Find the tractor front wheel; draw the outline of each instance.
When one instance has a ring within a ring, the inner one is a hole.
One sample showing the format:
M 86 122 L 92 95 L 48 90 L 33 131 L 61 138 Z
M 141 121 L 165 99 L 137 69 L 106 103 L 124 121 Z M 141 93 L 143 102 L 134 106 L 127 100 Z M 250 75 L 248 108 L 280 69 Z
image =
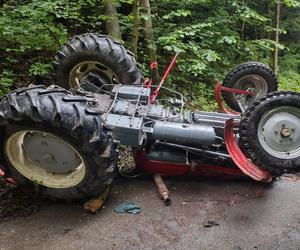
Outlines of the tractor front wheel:
M 232 109 L 238 112 L 242 111 L 239 105 L 242 105 L 244 110 L 245 110 L 253 103 L 258 99 L 264 97 L 268 93 L 276 91 L 278 87 L 278 81 L 276 76 L 273 72 L 270 67 L 264 64 L 256 62 L 248 62 L 240 64 L 236 67 L 230 72 L 228 73 L 223 82 L 223 86 L 235 89 L 245 90 L 249 91 L 253 93 L 253 95 L 245 95 L 235 94 L 228 92 L 222 92 L 222 96 L 226 104 Z
M 291 92 L 275 92 L 267 95 L 250 106 L 242 116 L 242 119 L 240 125 L 240 133 L 241 145 L 255 163 L 259 166 L 268 170 L 274 175 L 280 175 L 284 173 L 290 173 L 300 171 L 300 94 Z

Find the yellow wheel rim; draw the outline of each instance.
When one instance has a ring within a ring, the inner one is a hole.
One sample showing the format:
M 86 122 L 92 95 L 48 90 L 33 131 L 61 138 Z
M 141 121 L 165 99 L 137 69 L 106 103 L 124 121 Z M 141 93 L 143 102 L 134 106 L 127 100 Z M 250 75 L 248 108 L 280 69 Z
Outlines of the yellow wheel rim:
M 32 181 L 40 185 L 53 188 L 69 188 L 77 185 L 84 179 L 86 172 L 86 167 L 82 157 L 76 149 L 72 145 L 53 134 L 35 130 L 24 130 L 13 133 L 9 136 L 5 143 L 5 153 L 11 166 L 15 169 L 22 175 Z

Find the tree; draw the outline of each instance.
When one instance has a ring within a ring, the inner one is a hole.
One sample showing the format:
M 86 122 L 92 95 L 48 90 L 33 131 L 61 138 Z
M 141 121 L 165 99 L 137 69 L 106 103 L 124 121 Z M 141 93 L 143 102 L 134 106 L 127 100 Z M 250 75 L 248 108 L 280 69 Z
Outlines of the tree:
M 276 26 L 275 35 L 275 39 L 276 45 L 275 43 L 274 58 L 274 71 L 276 75 L 278 72 L 278 54 L 279 50 L 278 46 L 279 42 L 280 22 L 280 10 L 281 4 L 280 0 L 277 0 L 276 7 Z
M 104 0 L 105 14 L 107 17 L 106 26 L 106 30 L 107 34 L 111 36 L 115 39 L 117 40 L 121 40 L 121 36 L 119 23 L 117 10 L 113 0 Z
M 140 0 L 140 6 L 142 9 L 142 20 L 144 32 L 145 37 L 147 46 L 148 54 L 150 61 L 152 61 L 156 60 L 156 50 L 154 46 L 153 28 L 152 23 L 151 12 L 150 1 L 148 0 Z
M 133 12 L 132 10 L 133 16 L 133 20 L 132 37 L 131 46 L 131 50 L 137 57 L 138 53 L 138 48 L 139 30 L 140 17 L 139 8 L 139 1 L 141 0 L 134 0 L 133 7 Z

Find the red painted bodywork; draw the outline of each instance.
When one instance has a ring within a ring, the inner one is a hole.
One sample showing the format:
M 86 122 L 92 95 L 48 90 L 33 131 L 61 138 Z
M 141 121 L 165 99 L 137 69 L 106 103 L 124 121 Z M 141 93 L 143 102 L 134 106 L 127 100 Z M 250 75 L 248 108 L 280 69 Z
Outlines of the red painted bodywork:
M 176 60 L 179 54 L 179 52 L 177 52 L 173 58 L 171 62 L 167 68 L 161 80 L 155 89 L 151 94 L 150 98 L 151 104 L 155 103 L 157 97 L 160 89 L 165 81 L 168 75 L 170 74 L 171 70 L 172 69 L 176 62 Z M 156 66 L 157 68 L 157 65 Z
M 167 162 L 155 161 L 151 161 L 147 159 L 146 154 L 144 150 L 141 150 L 136 153 L 135 157 L 137 168 L 145 172 L 153 174 L 159 174 L 165 176 L 179 176 L 198 175 L 210 177 L 217 177 L 232 178 L 245 176 L 242 171 L 238 168 L 231 168 L 222 166 L 218 166 L 211 164 L 184 164 Z
M 228 108 L 228 107 L 225 106 L 221 96 L 221 93 L 224 87 L 222 85 L 220 81 L 217 81 L 215 87 L 215 99 L 218 105 L 219 110 L 222 112 L 232 115 L 240 115 L 240 113 Z
M 220 166 L 211 164 L 204 164 L 176 163 L 156 161 L 152 161 L 148 160 L 145 151 L 143 150 L 138 151 L 135 156 L 136 164 L 139 169 L 145 172 L 153 174 L 158 174 L 168 176 L 177 176 L 198 175 L 212 177 L 234 178 L 238 177 L 247 176 L 257 181 L 266 182 L 272 182 L 272 177 L 270 173 L 260 168 L 254 164 L 252 162 L 243 152 L 240 148 L 237 142 L 233 131 L 234 125 L 234 120 L 228 120 L 225 125 L 224 132 L 225 139 L 227 150 L 235 164 L 233 168 L 224 166 Z
M 255 165 L 251 160 L 247 158 L 240 148 L 235 137 L 233 132 L 234 124 L 234 119 L 229 119 L 231 120 L 227 120 L 225 125 L 224 134 L 227 150 L 235 164 L 242 170 L 242 172 L 250 177 L 255 180 L 265 182 L 270 182 L 272 181 L 272 177 L 270 173 Z

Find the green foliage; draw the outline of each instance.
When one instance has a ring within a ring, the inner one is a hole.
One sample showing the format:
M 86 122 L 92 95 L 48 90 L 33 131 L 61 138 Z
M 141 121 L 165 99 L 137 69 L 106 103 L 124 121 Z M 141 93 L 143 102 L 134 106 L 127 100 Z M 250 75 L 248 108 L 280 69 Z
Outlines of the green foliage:
M 77 1 L 61 0 L 48 0 L 42 1 L 38 0 L 24 1 L 20 1 L 14 0 L 0 6 L 0 47 L 3 48 L 0 52 L 0 56 L 4 59 L 0 61 L 1 79 L 1 95 L 11 87 L 17 87 L 22 85 L 26 82 L 33 82 L 36 76 L 46 76 L 52 71 L 51 63 L 54 54 L 62 44 L 66 42 L 69 34 L 86 32 L 102 25 L 101 19 L 98 12 L 101 7 L 96 0 L 81 0 Z
M 44 76 L 48 74 L 49 74 L 49 72 L 53 69 L 51 64 L 47 63 L 43 63 L 37 62 L 33 64 L 32 64 L 29 69 L 29 75 L 32 76 L 36 76 L 40 75 Z
M 15 78 L 13 71 L 5 70 L 3 70 L 0 74 L 0 96 L 1 96 L 7 93 L 10 89 L 10 88 L 14 82 Z
M 300 74 L 296 72 L 292 71 L 286 71 L 279 76 L 280 86 L 279 86 L 281 90 L 285 90 L 292 91 L 300 92 Z
M 151 7 L 154 34 L 155 40 L 148 43 L 142 35 L 144 30 L 140 28 L 138 57 L 146 76 L 149 63 L 146 44 L 150 44 L 151 48 L 156 48 L 160 65 L 159 69 L 161 74 L 175 52 L 181 52 L 178 61 L 166 83 L 168 86 L 184 92 L 188 96 L 192 106 L 197 105 L 204 109 L 214 109 L 213 96 L 213 86 L 216 79 L 222 80 L 225 74 L 235 65 L 244 61 L 255 60 L 272 65 L 273 52 L 276 45 L 281 50 L 280 67 L 280 74 L 281 88 L 295 90 L 300 90 L 294 85 L 299 85 L 300 17 L 300 0 L 282 0 L 281 27 L 280 45 L 274 42 L 276 0 L 265 1 L 253 0 L 249 1 L 231 0 L 222 1 L 216 0 L 189 0 L 183 1 L 161 0 L 159 1 L 150 1 Z M 0 96 L 13 87 L 17 87 L 41 77 L 50 77 L 52 70 L 51 62 L 54 54 L 62 43 L 66 42 L 67 38 L 76 34 L 91 32 L 105 33 L 105 22 L 112 18 L 105 15 L 102 1 L 96 0 L 80 0 L 76 1 L 64 0 L 11 0 L 0 4 L 0 57 Z M 131 34 L 133 22 L 133 0 L 112 0 L 117 7 L 123 41 L 127 45 L 131 44 Z M 144 10 L 140 9 L 140 21 L 150 20 L 150 16 L 144 14 Z
M 280 89 L 284 90 L 295 91 L 300 92 L 300 53 L 296 53 L 299 48 L 292 47 L 290 50 L 286 55 L 281 57 L 280 62 L 280 71 L 279 75 L 280 85 Z

